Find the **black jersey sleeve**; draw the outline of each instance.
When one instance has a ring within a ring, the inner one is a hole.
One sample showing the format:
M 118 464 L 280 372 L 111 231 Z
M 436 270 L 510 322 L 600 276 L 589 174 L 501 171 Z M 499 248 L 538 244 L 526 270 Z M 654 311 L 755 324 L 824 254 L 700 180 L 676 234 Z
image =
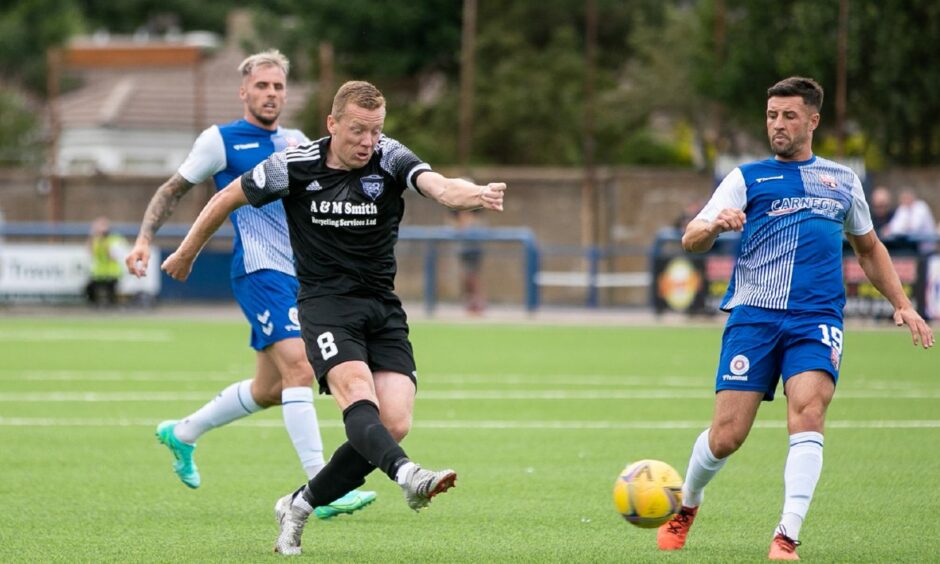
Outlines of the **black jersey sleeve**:
M 285 152 L 276 152 L 241 176 L 242 188 L 250 204 L 256 207 L 260 207 L 275 200 L 283 198 L 289 194 L 289 176 Z
M 393 138 L 383 136 L 380 142 L 381 153 L 381 167 L 395 178 L 398 184 L 421 193 L 415 183 L 418 175 L 432 169 L 418 157 L 407 147 Z

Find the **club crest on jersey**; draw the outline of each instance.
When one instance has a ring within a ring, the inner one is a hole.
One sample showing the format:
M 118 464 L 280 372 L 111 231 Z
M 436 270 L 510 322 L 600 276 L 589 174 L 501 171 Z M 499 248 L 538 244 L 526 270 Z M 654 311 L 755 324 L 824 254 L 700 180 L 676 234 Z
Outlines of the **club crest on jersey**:
M 264 162 L 262 162 L 253 169 L 252 175 L 252 179 L 258 188 L 264 188 L 266 181 L 266 176 L 264 168 Z
M 382 176 L 378 175 L 369 175 L 360 179 L 362 189 L 364 194 L 374 201 L 384 192 L 384 180 Z
M 829 174 L 825 173 L 819 173 L 818 175 L 821 183 L 826 186 L 830 188 L 834 189 L 838 187 L 838 182 L 835 177 Z

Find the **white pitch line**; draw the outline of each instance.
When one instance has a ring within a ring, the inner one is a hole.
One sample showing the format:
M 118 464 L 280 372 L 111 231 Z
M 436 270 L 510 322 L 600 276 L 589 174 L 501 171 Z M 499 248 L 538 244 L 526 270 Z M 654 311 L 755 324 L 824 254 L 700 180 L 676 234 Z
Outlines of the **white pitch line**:
M 430 420 L 415 422 L 418 427 L 424 429 L 509 430 L 676 430 L 703 429 L 709 425 L 709 421 L 563 421 L 452 420 Z M 159 420 L 125 418 L 105 419 L 59 418 L 0 417 L 0 427 L 154 427 Z M 826 428 L 849 429 L 940 429 L 940 420 L 836 420 L 826 422 Z M 271 419 L 241 420 L 234 424 L 239 427 L 266 428 L 283 428 L 283 421 Z M 756 421 L 754 427 L 758 429 L 781 429 L 786 427 L 786 421 Z M 338 420 L 320 421 L 320 427 L 340 428 L 344 425 Z
M 31 381 L 44 382 L 48 381 L 71 382 L 118 382 L 122 381 L 139 382 L 185 382 L 218 381 L 231 382 L 251 376 L 251 370 L 226 372 L 172 371 L 163 372 L 155 371 L 121 371 L 107 370 L 98 372 L 72 371 L 67 370 L 57 371 L 0 371 L 0 381 Z
M 80 402 L 93 403 L 116 402 L 165 402 L 206 400 L 214 396 L 214 392 L 76 392 L 11 392 L 9 393 L 0 393 L 0 402 Z
M 246 366 L 244 371 L 234 369 L 228 372 L 218 371 L 187 371 L 173 370 L 169 371 L 113 370 L 102 371 L 86 370 L 8 370 L 0 369 L 0 381 L 72 381 L 76 382 L 117 381 L 173 381 L 226 380 L 244 375 L 248 376 L 253 367 Z M 586 375 L 564 374 L 530 375 L 511 374 L 499 375 L 446 374 L 435 374 L 427 379 L 441 385 L 458 384 L 530 385 L 535 386 L 553 385 L 574 386 L 650 386 L 650 377 L 636 375 Z M 686 387 L 695 388 L 708 381 L 701 378 L 658 376 L 655 381 L 657 386 L 668 387 Z
M 698 377 L 686 377 L 658 375 L 653 379 L 648 376 L 633 374 L 504 374 L 493 375 L 432 373 L 426 379 L 439 384 L 450 382 L 465 384 L 528 385 L 539 386 L 550 385 L 597 386 L 649 386 L 654 379 L 657 386 L 670 387 L 696 387 L 711 380 Z M 419 384 L 424 381 L 424 376 L 419 372 Z
M 22 370 L 0 369 L 0 386 L 4 381 L 67 382 L 233 382 L 250 376 L 253 367 L 232 366 L 231 370 L 197 371 L 174 370 L 166 371 L 144 370 Z M 511 374 L 502 375 L 446 374 L 437 373 L 427 379 L 439 388 L 472 384 L 487 384 L 499 386 L 529 386 L 533 387 L 556 386 L 584 388 L 626 388 L 612 393 L 628 394 L 638 399 L 659 399 L 643 393 L 642 388 L 650 386 L 651 378 L 644 376 L 627 374 L 617 375 L 598 375 L 554 374 L 537 375 Z M 836 397 L 860 399 L 871 398 L 927 399 L 936 397 L 940 390 L 923 388 L 913 382 L 869 380 L 851 381 L 851 390 L 837 391 Z M 710 378 L 669 376 L 656 376 L 656 390 L 668 398 L 686 398 L 670 390 L 686 387 L 686 393 L 702 392 L 694 397 L 704 397 L 705 389 L 711 398 Z M 462 394 L 464 390 L 419 391 L 419 398 L 426 398 L 430 394 Z M 598 391 L 594 393 L 615 399 L 625 399 L 620 396 Z M 433 399 L 466 399 L 459 397 L 442 397 Z M 419 379 L 422 390 L 426 384 L 424 379 Z M 506 392 L 498 391 L 500 398 L 506 397 Z M 525 390 L 517 390 L 513 393 L 525 393 Z M 582 389 L 579 393 L 593 393 Z M 641 388 L 631 393 L 630 388 Z
M 668 376 L 658 376 L 655 380 L 656 389 L 649 388 L 651 381 L 649 377 L 629 374 L 617 375 L 591 375 L 557 374 L 535 375 L 513 374 L 500 375 L 444 374 L 438 373 L 426 380 L 419 379 L 421 390 L 418 397 L 422 399 L 519 399 L 508 394 L 543 394 L 538 399 L 573 399 L 569 397 L 554 398 L 545 396 L 555 393 L 585 394 L 580 399 L 595 399 L 591 395 L 614 399 L 690 399 L 713 397 L 709 378 Z M 198 371 L 173 370 L 169 371 L 141 370 L 24 370 L 0 369 L 0 388 L 5 381 L 64 382 L 232 382 L 249 377 L 253 367 L 232 366 L 230 370 Z M 930 399 L 938 397 L 940 390 L 922 387 L 917 383 L 898 381 L 851 381 L 851 390 L 837 391 L 836 397 L 855 399 Z M 584 389 L 563 392 L 514 390 L 485 391 L 486 397 L 471 397 L 466 394 L 478 392 L 463 390 L 445 390 L 450 386 L 465 387 L 469 384 L 488 384 L 498 386 L 527 386 L 536 387 L 557 386 L 577 388 L 616 388 L 612 392 Z M 425 391 L 427 382 L 432 382 L 439 390 Z M 214 394 L 218 390 L 205 392 Z M 674 392 L 677 388 L 685 391 Z
M 691 389 L 635 389 L 613 390 L 463 390 L 446 391 L 438 390 L 418 392 L 418 400 L 578 400 L 631 400 L 714 399 L 714 390 L 698 388 Z M 876 391 L 862 390 L 852 390 L 844 392 L 837 392 L 836 397 L 846 399 L 940 399 L 940 390 L 910 390 L 896 391 L 880 390 Z
M 683 390 L 642 389 L 638 390 L 557 390 L 529 391 L 507 390 L 458 390 L 450 391 L 436 390 L 419 392 L 418 401 L 452 401 L 459 400 L 482 401 L 542 401 L 647 400 L 673 400 L 678 399 L 711 400 L 715 394 L 709 390 Z M 132 392 L 120 391 L 98 392 L 68 391 L 51 391 L 47 392 L 0 392 L 0 402 L 75 402 L 96 403 L 119 402 L 156 402 L 201 401 L 215 395 L 218 391 L 192 392 Z M 929 400 L 940 399 L 940 390 L 879 391 L 860 390 L 837 393 L 836 397 L 843 399 L 912 399 Z
M 125 330 L 107 329 L 0 329 L 0 340 L 6 343 L 17 342 L 48 342 L 59 341 L 86 342 L 90 341 L 99 342 L 103 341 L 112 342 L 169 342 L 175 340 L 172 331 L 162 330 L 141 330 L 129 329 Z

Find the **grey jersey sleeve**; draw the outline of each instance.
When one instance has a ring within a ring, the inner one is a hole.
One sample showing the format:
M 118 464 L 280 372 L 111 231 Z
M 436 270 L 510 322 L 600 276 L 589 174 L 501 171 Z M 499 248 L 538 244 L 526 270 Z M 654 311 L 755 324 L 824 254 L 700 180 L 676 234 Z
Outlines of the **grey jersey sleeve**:
M 407 147 L 393 138 L 383 136 L 380 141 L 381 157 L 381 168 L 393 176 L 400 185 L 419 192 L 415 183 L 417 176 L 423 172 L 432 170 L 430 166 L 419 158 Z
M 260 207 L 275 200 L 283 198 L 289 194 L 289 178 L 285 151 L 273 153 L 270 157 L 242 175 L 241 180 L 243 190 L 250 204 L 256 207 Z

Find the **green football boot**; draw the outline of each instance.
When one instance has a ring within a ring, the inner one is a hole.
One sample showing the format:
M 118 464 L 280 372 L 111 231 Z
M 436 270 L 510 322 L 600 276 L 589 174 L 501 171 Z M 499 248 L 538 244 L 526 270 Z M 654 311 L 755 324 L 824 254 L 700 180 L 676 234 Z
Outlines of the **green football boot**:
M 322 520 L 329 519 L 340 514 L 350 514 L 364 508 L 376 500 L 376 493 L 372 491 L 365 491 L 353 490 L 331 503 L 324 506 L 316 507 L 314 510 L 316 517 Z
M 161 422 L 157 427 L 155 434 L 159 441 L 169 449 L 175 460 L 173 467 L 175 472 L 181 481 L 187 486 L 194 489 L 200 487 L 201 479 L 197 467 L 193 459 L 193 452 L 197 445 L 184 443 L 174 436 L 174 429 L 178 421 L 169 420 Z

